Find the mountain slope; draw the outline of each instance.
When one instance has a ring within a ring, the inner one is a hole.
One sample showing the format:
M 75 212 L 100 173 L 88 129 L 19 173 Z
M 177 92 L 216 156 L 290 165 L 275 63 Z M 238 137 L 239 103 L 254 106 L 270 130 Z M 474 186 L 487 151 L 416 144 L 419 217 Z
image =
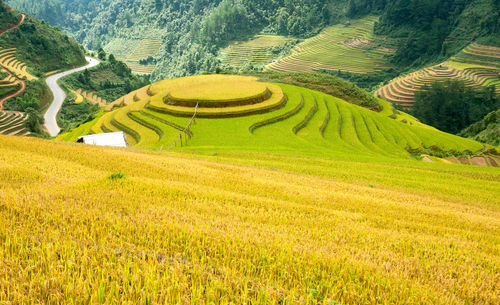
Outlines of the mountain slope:
M 430 86 L 434 82 L 444 82 L 452 80 L 461 80 L 469 87 L 483 87 L 495 86 L 496 93 L 500 93 L 500 47 L 489 46 L 473 43 L 459 53 L 448 60 L 438 65 L 421 69 L 415 72 L 396 78 L 376 91 L 375 95 L 400 106 L 410 107 L 414 104 L 416 93 L 423 90 L 426 86 Z
M 83 50 L 77 43 L 58 30 L 41 21 L 37 20 L 13 10 L 0 1 L 0 63 L 2 74 L 0 82 L 1 89 L 0 98 L 0 110 L 5 109 L 11 111 L 0 111 L 1 120 L 0 133 L 11 135 L 43 135 L 41 128 L 43 121 L 41 114 L 47 106 L 51 98 L 50 92 L 43 79 L 47 73 L 62 69 L 78 66 L 85 62 Z
M 492 145 L 496 146 L 500 146 L 500 109 L 490 113 L 482 120 L 468 127 L 457 135 L 465 137 L 478 141 Z
M 8 1 L 15 6 L 64 29 L 79 41 L 91 48 L 96 49 L 110 43 L 108 50 L 118 51 L 113 45 L 121 44 L 124 49 L 123 54 L 131 54 L 140 42 L 145 39 L 161 39 L 162 45 L 158 54 L 144 54 L 145 58 L 152 55 L 158 63 L 153 76 L 158 80 L 170 76 L 190 75 L 205 71 L 214 71 L 219 64 L 216 58 L 217 49 L 232 40 L 249 37 L 262 31 L 273 32 L 284 35 L 307 36 L 314 34 L 325 25 L 330 24 L 344 15 L 343 10 L 346 1 L 320 0 L 307 1 L 301 0 L 292 5 L 283 1 L 263 2 L 251 0 L 237 1 L 230 0 L 218 1 L 199 0 L 179 1 L 156 0 L 158 1 L 140 0 L 125 1 L 121 0 L 87 1 L 44 0 L 35 2 L 20 0 Z
M 118 54 L 120 58 L 128 60 L 130 65 L 138 71 L 148 72 L 156 65 L 153 75 L 155 80 L 171 77 L 197 74 L 201 72 L 214 72 L 220 63 L 217 57 L 218 51 L 234 40 L 245 40 L 259 33 L 274 34 L 304 38 L 313 36 L 327 26 L 371 14 L 382 15 L 375 27 L 376 33 L 393 38 L 398 46 L 396 55 L 388 54 L 387 58 L 404 71 L 411 67 L 421 67 L 427 64 L 442 61 L 455 54 L 476 39 L 487 37 L 495 42 L 499 31 L 498 14 L 500 3 L 496 0 L 449 0 L 437 2 L 421 0 L 400 0 L 396 1 L 374 0 L 334 0 L 292 1 L 220 0 L 214 1 L 200 0 L 178 1 L 156 0 L 108 0 L 102 1 L 74 0 L 41 0 L 34 3 L 30 0 L 9 0 L 11 4 L 64 29 L 79 41 L 94 49 L 106 46 L 107 50 Z M 392 41 L 389 48 L 393 47 Z

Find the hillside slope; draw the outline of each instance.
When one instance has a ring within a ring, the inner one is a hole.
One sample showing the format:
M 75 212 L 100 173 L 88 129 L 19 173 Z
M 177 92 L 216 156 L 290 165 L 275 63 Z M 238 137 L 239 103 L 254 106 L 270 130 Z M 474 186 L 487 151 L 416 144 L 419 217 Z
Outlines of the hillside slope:
M 67 145 L 41 140 L 0 136 L 0 277 L 0 301 L 15 304 L 40 303 L 117 303 L 145 304 L 149 303 L 320 304 L 475 304 L 494 305 L 500 298 L 497 282 L 498 248 L 500 232 L 500 210 L 498 202 L 500 174 L 498 169 L 422 163 L 408 160 L 371 161 L 295 157 L 257 153 L 220 153 L 217 157 L 127 149 L 110 149 L 71 144 Z
M 324 26 L 333 23 L 343 17 L 346 0 L 305 0 L 295 1 L 293 5 L 279 1 L 269 1 L 265 2 L 252 0 L 237 1 L 227 0 L 195 0 L 181 1 L 159 0 L 154 1 L 146 0 L 101 0 L 97 1 L 79 0 L 42 0 L 38 1 L 12 0 L 8 3 L 62 28 L 83 44 L 92 49 L 104 47 L 110 52 L 119 53 L 118 58 L 129 59 L 135 65 L 151 56 L 154 60 L 146 64 L 145 68 L 152 63 L 157 66 L 152 76 L 157 80 L 172 77 L 197 74 L 201 72 L 214 72 L 219 63 L 216 57 L 218 48 L 225 46 L 231 40 L 248 38 L 262 31 L 301 37 L 314 35 Z
M 84 56 L 83 50 L 77 42 L 68 38 L 68 36 L 44 22 L 30 17 L 26 15 L 21 24 L 14 30 L 0 36 L 0 46 L 4 49 L 16 48 L 16 58 L 20 61 L 26 63 L 30 72 L 38 77 L 43 77 L 45 73 L 56 70 L 72 68 L 86 64 Z M 19 12 L 12 11 L 0 1 L 1 12 L 2 18 L 15 19 L 17 24 L 22 17 Z
M 457 135 L 461 136 L 466 137 L 485 143 L 496 146 L 500 146 L 500 109 L 490 113 L 482 120 L 470 126 L 462 131 Z
M 1 68 L 0 91 L 0 133 L 11 135 L 32 135 L 43 136 L 44 132 L 41 128 L 43 121 L 41 114 L 48 104 L 51 98 L 50 92 L 43 79 L 48 74 L 53 73 L 53 71 L 78 66 L 85 62 L 83 50 L 74 40 L 70 39 L 64 34 L 42 21 L 37 20 L 13 10 L 0 1 L 0 64 Z
M 288 72 L 297 72 L 326 70 L 345 71 L 355 73 L 367 73 L 380 71 L 391 67 L 388 58 L 396 51 L 386 47 L 388 41 L 383 37 L 373 35 L 373 26 L 377 22 L 378 18 L 374 16 L 369 16 L 364 18 L 349 21 L 349 25 L 343 24 L 339 24 L 325 28 L 320 34 L 306 40 L 298 45 L 292 50 L 292 54 L 268 65 L 266 69 Z
M 78 136 L 94 133 L 125 131 L 130 145 L 147 148 L 168 149 L 174 146 L 193 151 L 204 152 L 229 151 L 260 151 L 321 156 L 357 154 L 392 158 L 397 157 L 407 157 L 411 154 L 427 152 L 444 157 L 452 155 L 467 159 L 468 155 L 482 153 L 485 148 L 483 144 L 441 132 L 403 113 L 395 113 L 387 103 L 380 114 L 323 93 L 291 85 L 256 82 L 254 78 L 223 75 L 205 75 L 162 81 L 133 92 L 108 107 L 108 113 L 66 135 L 62 135 L 59 139 L 75 141 Z M 226 101 L 221 92 L 231 94 L 229 88 L 239 88 L 233 97 Z M 205 92 L 200 100 L 187 96 L 197 92 Z M 499 160 L 493 156 L 484 163 L 495 165 Z M 243 96 L 242 88 L 253 88 Z
M 438 65 L 422 69 L 404 76 L 398 77 L 376 91 L 375 95 L 393 103 L 405 107 L 411 107 L 415 101 L 415 94 L 435 82 L 443 82 L 451 80 L 462 80 L 467 87 L 495 86 L 496 92 L 500 94 L 500 47 L 484 45 L 473 43 L 459 53 L 448 60 Z
M 390 36 L 396 42 L 397 50 L 393 57 L 390 51 L 386 59 L 405 71 L 410 67 L 420 67 L 445 60 L 478 38 L 496 38 L 500 26 L 498 16 L 500 3 L 495 0 L 448 0 L 444 1 L 408 0 L 389 1 L 383 0 L 303 0 L 292 1 L 220 0 L 215 1 L 201 0 L 176 1 L 162 0 L 75 0 L 8 0 L 11 4 L 64 29 L 80 42 L 93 49 L 105 46 L 108 51 L 119 54 L 119 58 L 126 59 L 136 71 L 148 72 L 156 65 L 152 75 L 155 80 L 214 71 L 221 64 L 217 58 L 218 51 L 234 40 L 245 40 L 257 34 L 272 34 L 304 38 L 312 37 L 328 26 L 369 15 L 380 15 L 381 19 L 375 26 L 377 35 Z M 353 61 L 359 61 L 360 52 L 353 52 Z M 352 71 L 367 72 L 358 67 Z M 362 45 L 368 51 L 372 51 L 370 46 Z M 379 64 L 378 54 L 372 54 Z M 378 68 L 385 67 L 384 61 Z

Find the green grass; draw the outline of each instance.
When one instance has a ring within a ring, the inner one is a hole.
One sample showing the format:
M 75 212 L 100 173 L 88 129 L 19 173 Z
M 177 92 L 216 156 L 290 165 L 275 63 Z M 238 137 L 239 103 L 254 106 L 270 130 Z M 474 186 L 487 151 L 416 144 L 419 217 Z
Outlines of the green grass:
M 370 16 L 365 18 L 351 21 L 352 25 L 347 27 L 341 24 L 329 27 L 324 30 L 318 35 L 306 40 L 298 45 L 294 48 L 291 55 L 269 65 L 267 69 L 286 72 L 303 72 L 319 70 L 339 70 L 357 73 L 366 73 L 380 71 L 390 66 L 386 59 L 384 59 L 384 55 L 388 54 L 392 54 L 394 50 L 383 48 L 381 44 L 373 34 L 373 25 L 379 18 Z

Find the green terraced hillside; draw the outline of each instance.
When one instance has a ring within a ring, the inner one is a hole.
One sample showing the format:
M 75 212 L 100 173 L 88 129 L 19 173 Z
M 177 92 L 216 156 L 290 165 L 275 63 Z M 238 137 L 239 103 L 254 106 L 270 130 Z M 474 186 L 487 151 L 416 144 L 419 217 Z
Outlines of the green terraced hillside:
M 267 68 L 271 70 L 290 72 L 309 72 L 322 69 L 327 70 L 339 70 L 357 73 L 366 73 L 379 71 L 390 66 L 383 55 L 395 53 L 393 49 L 386 48 L 381 45 L 381 40 L 373 35 L 373 27 L 378 18 L 373 16 L 351 21 L 349 26 L 342 24 L 329 27 L 324 30 L 318 35 L 306 40 L 302 43 L 298 44 L 292 51 L 291 55 L 269 65 Z
M 129 68 L 134 72 L 140 74 L 151 74 L 155 67 L 155 64 L 141 64 L 140 61 L 157 55 L 162 45 L 162 40 L 148 38 L 140 39 L 135 39 L 115 38 L 108 43 L 104 48 L 106 52 L 114 55 L 118 59 L 126 63 Z
M 412 73 L 395 79 L 378 90 L 375 95 L 389 102 L 406 107 L 411 107 L 415 101 L 415 93 L 420 90 L 425 86 L 437 81 L 446 81 L 452 79 L 458 79 L 464 81 L 465 85 L 470 87 L 485 86 L 496 86 L 496 92 L 500 94 L 500 48 L 473 43 L 458 54 L 442 64 L 427 68 L 422 69 Z
M 255 67 L 258 67 L 267 65 L 278 59 L 279 53 L 273 52 L 273 48 L 282 46 L 289 42 L 295 40 L 292 38 L 287 38 L 282 36 L 272 35 L 257 35 L 254 39 L 247 41 L 234 41 L 227 47 L 220 51 L 220 56 L 224 64 L 236 67 L 240 67 L 251 64 Z
M 409 115 L 402 113 L 395 114 L 388 103 L 384 104 L 384 110 L 378 113 L 346 102 L 340 99 L 315 91 L 290 85 L 261 83 L 250 77 L 211 75 L 205 75 L 158 82 L 142 90 L 147 93 L 129 104 L 109 112 L 69 133 L 59 136 L 58 140 L 75 141 L 78 136 L 94 133 L 125 131 L 129 145 L 147 148 L 168 149 L 175 143 L 175 148 L 201 152 L 234 151 L 260 151 L 312 155 L 359 155 L 385 157 L 410 157 L 409 151 L 421 151 L 431 147 L 438 151 L 481 153 L 486 146 L 477 142 L 445 133 L 419 122 Z M 221 88 L 226 88 L 230 92 L 221 93 Z M 213 91 L 212 100 L 206 97 Z M 238 97 L 239 90 L 246 93 Z M 237 88 L 247 88 L 242 91 Z

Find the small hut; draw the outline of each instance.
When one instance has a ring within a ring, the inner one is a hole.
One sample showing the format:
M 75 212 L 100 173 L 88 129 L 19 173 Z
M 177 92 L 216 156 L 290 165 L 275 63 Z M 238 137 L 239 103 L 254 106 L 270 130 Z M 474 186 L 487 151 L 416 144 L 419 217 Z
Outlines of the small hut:
M 122 132 L 115 132 L 111 133 L 96 134 L 79 137 L 77 143 L 82 143 L 90 145 L 104 146 L 117 147 L 127 147 L 128 145 L 126 141 L 125 134 Z

